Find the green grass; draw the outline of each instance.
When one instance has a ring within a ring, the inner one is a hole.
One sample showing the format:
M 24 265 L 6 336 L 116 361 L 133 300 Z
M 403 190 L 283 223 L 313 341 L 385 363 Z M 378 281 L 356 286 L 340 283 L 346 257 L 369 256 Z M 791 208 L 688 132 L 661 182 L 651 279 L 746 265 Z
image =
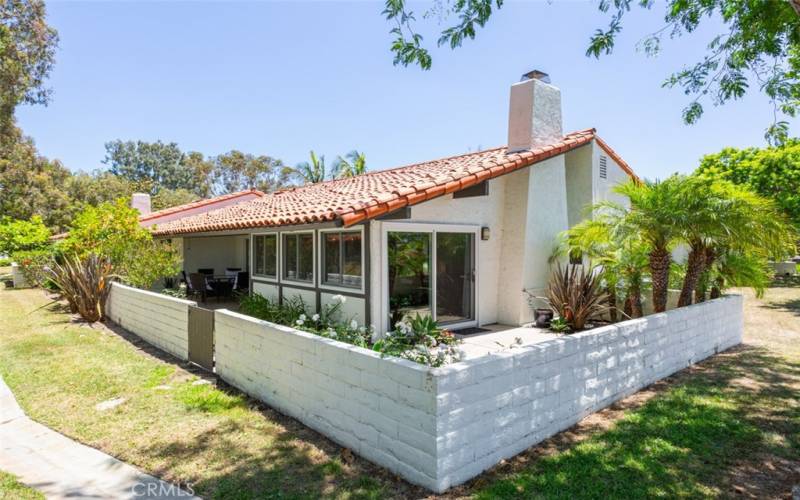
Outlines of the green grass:
M 61 310 L 43 306 L 48 300 L 37 290 L 0 291 L 0 371 L 30 416 L 52 428 L 105 451 L 169 481 L 191 483 L 196 493 L 207 498 L 420 498 L 429 494 L 364 461 L 344 462 L 337 447 L 295 421 L 258 407 L 254 400 L 204 384 L 195 384 L 198 378 L 174 363 L 148 356 L 115 334 L 71 323 Z M 446 495 L 450 497 L 495 498 L 712 498 L 742 495 L 762 498 L 786 496 L 798 479 L 796 464 L 800 462 L 800 351 L 788 347 L 800 345 L 800 288 L 771 289 L 772 301 L 747 314 L 749 346 L 718 356 L 660 386 L 655 397 L 625 413 L 604 431 L 579 430 L 526 453 Z M 125 404 L 104 412 L 95 411 L 95 404 L 116 397 L 126 398 Z
M 40 290 L 0 290 L 0 372 L 30 417 L 75 439 L 98 448 L 171 482 L 191 483 L 198 496 L 216 498 L 384 498 L 392 478 L 364 461 L 344 465 L 339 457 L 340 448 L 292 420 L 256 407 L 256 403 L 237 393 L 228 393 L 209 384 L 196 385 L 197 377 L 175 364 L 149 356 L 111 332 L 74 323 L 59 308 L 45 305 L 49 302 Z M 123 404 L 111 410 L 97 411 L 95 404 L 117 397 L 126 398 Z
M 509 498 L 713 498 L 730 496 L 735 492 L 761 498 L 786 496 L 799 481 L 795 468 L 800 457 L 800 360 L 784 358 L 762 347 L 747 346 L 719 356 L 690 373 L 678 376 L 678 382 L 637 409 L 628 413 L 611 428 L 554 453 L 537 457 L 525 465 L 500 471 L 473 493 L 480 499 Z M 800 330 L 793 330 L 793 334 L 800 339 Z
M 19 482 L 15 476 L 2 471 L 0 471 L 0 500 L 42 500 L 46 497 L 39 492 Z

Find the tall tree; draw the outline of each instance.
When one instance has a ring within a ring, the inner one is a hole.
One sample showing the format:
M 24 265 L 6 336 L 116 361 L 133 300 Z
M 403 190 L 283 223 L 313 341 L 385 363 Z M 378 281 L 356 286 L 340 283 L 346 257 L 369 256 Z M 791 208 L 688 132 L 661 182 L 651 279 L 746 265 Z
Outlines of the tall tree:
M 305 184 L 312 184 L 322 182 L 330 178 L 332 179 L 336 177 L 336 172 L 334 168 L 328 173 L 324 155 L 318 156 L 312 149 L 310 152 L 310 162 L 304 162 L 298 163 L 292 171 L 294 175 L 300 179 Z
M 775 201 L 778 205 L 790 218 L 795 226 L 800 227 L 800 140 L 791 140 L 782 146 L 765 148 L 749 148 L 745 149 L 727 148 L 718 153 L 704 156 L 694 174 L 705 178 L 726 180 L 747 187 L 760 195 Z
M 4 150 L 4 154 L 0 156 L 0 217 L 26 220 L 36 215 L 40 216 L 48 227 L 58 230 L 64 229 L 70 219 L 70 199 L 64 188 L 72 174 L 57 161 L 52 161 L 39 155 L 32 140 L 28 138 L 21 138 L 10 143 Z
M 14 110 L 19 104 L 45 105 L 49 102 L 51 91 L 45 87 L 45 82 L 54 64 L 58 38 L 56 30 L 47 25 L 45 3 L 39 0 L 0 0 L 0 142 L 7 143 L 14 140 L 15 131 L 14 122 Z
M 288 183 L 291 170 L 283 164 L 281 160 L 275 159 L 265 155 L 257 156 L 234 150 L 218 156 L 214 160 L 214 166 L 212 174 L 213 183 L 216 193 L 220 194 L 252 189 L 256 189 L 267 192 L 282 188 Z
M 663 40 L 691 34 L 712 18 L 720 18 L 725 26 L 724 30 L 711 38 L 706 47 L 706 56 L 671 75 L 663 82 L 666 87 L 680 87 L 692 99 L 683 110 L 683 119 L 688 124 L 696 122 L 704 112 L 704 101 L 710 100 L 715 105 L 742 98 L 753 85 L 770 98 L 774 114 L 773 123 L 766 128 L 765 137 L 774 144 L 787 140 L 788 124 L 785 117 L 794 117 L 800 109 L 800 12 L 797 0 L 668 0 L 665 5 L 664 27 L 644 37 L 640 44 L 646 54 L 654 55 L 659 52 Z M 455 22 L 441 31 L 437 44 L 458 48 L 467 39 L 474 39 L 478 29 L 484 27 L 495 12 L 503 6 L 503 0 L 435 0 L 434 6 L 422 19 L 456 18 Z M 407 0 L 385 0 L 384 16 L 392 23 L 394 63 L 404 65 L 417 64 L 424 69 L 431 68 L 432 58 L 417 30 L 415 13 L 407 7 Z M 623 25 L 623 17 L 634 7 L 650 9 L 657 5 L 654 0 L 599 0 L 599 10 L 610 15 L 609 25 L 592 34 L 586 55 L 596 57 L 611 53 Z
M 338 173 L 338 178 L 348 178 L 365 173 L 367 169 L 366 164 L 366 158 L 364 153 L 361 153 L 356 150 L 352 150 L 343 157 L 339 155 L 333 166 L 333 170 Z
M 196 182 L 194 172 L 184 164 L 184 155 L 176 143 L 163 143 L 159 141 L 152 143 L 141 141 L 124 141 L 118 140 L 105 143 L 106 157 L 104 161 L 109 167 L 110 172 L 137 184 L 139 188 L 155 195 L 162 188 L 192 190 Z

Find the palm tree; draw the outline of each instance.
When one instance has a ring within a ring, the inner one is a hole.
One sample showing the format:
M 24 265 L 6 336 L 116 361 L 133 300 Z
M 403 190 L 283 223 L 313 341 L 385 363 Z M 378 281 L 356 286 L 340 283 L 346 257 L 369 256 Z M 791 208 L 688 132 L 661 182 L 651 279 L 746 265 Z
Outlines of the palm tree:
M 312 149 L 310 152 L 310 162 L 302 162 L 297 164 L 293 171 L 294 174 L 302 180 L 304 184 L 312 184 L 325 181 L 328 176 L 328 172 L 326 170 L 324 154 L 318 157 Z M 331 172 L 331 177 L 333 177 L 333 172 Z
M 637 234 L 632 233 L 614 232 L 605 221 L 596 219 L 586 219 L 564 233 L 565 243 L 563 252 L 575 257 L 585 256 L 601 270 L 606 292 L 609 302 L 611 320 L 616 322 L 619 302 L 618 291 L 622 291 L 624 295 L 622 310 L 630 317 L 640 317 L 642 313 L 642 304 L 641 295 L 643 287 L 643 278 L 648 266 L 647 248 Z
M 757 270 L 765 268 L 767 259 L 789 255 L 794 249 L 794 232 L 788 220 L 772 201 L 763 198 L 741 186 L 724 181 L 693 176 L 685 179 L 682 185 L 682 207 L 680 225 L 683 237 L 690 249 L 678 307 L 690 305 L 699 282 L 703 279 L 702 301 L 705 297 L 705 290 L 709 285 L 708 276 L 703 276 L 709 268 L 721 277 L 732 276 L 728 281 L 745 285 L 750 280 L 757 288 L 763 281 Z M 722 265 L 714 267 L 715 262 Z
M 615 187 L 614 192 L 629 199 L 629 206 L 608 201 L 600 202 L 593 207 L 596 218 L 610 229 L 612 238 L 620 242 L 636 235 L 647 250 L 648 264 L 652 282 L 652 299 L 655 312 L 662 312 L 666 310 L 668 284 L 672 249 L 680 241 L 681 235 L 679 225 L 682 210 L 680 192 L 682 177 L 675 175 L 663 181 L 643 182 L 633 180 Z
M 366 172 L 366 158 L 364 153 L 360 153 L 356 150 L 352 150 L 343 157 L 339 155 L 334 165 L 334 170 L 338 172 L 338 178 L 348 178 L 360 175 Z

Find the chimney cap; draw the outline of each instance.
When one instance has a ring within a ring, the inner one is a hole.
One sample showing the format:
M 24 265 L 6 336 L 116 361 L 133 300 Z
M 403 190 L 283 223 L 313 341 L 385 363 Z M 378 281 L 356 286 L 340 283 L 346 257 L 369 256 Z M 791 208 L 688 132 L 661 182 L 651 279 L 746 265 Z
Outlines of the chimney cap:
M 534 69 L 534 70 L 528 72 L 523 74 L 520 81 L 533 80 L 539 80 L 545 83 L 551 84 L 551 80 L 548 74 L 542 71 Z

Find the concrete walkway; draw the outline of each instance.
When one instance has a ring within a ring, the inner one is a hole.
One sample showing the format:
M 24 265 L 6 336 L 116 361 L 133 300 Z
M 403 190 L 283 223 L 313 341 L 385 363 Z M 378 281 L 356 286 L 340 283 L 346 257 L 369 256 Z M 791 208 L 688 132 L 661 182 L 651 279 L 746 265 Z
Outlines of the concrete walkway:
M 175 485 L 162 481 L 95 449 L 76 442 L 28 418 L 19 406 L 5 382 L 0 377 L 0 470 L 16 475 L 21 482 L 43 493 L 47 498 L 58 499 L 156 499 L 198 499 Z

